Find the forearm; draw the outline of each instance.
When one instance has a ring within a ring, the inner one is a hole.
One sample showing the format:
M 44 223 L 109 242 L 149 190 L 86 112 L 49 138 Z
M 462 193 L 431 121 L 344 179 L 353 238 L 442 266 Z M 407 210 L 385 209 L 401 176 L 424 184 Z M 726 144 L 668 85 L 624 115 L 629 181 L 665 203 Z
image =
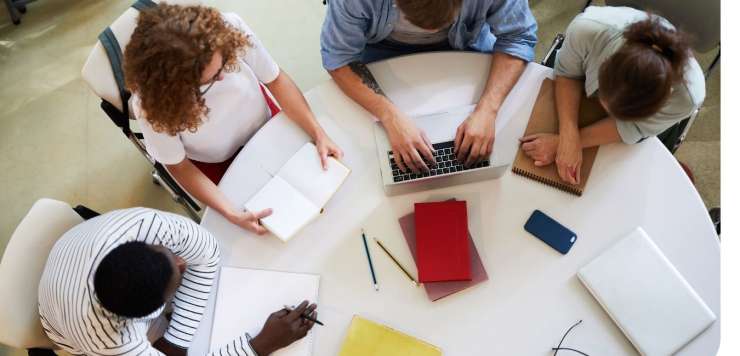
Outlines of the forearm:
M 573 136 L 577 135 L 579 131 L 578 118 L 580 105 L 583 89 L 583 81 L 567 78 L 568 77 L 557 76 L 555 80 L 555 94 L 556 110 L 558 115 L 559 131 L 561 136 Z
M 608 117 L 588 126 L 580 129 L 580 139 L 582 148 L 588 148 L 612 143 L 623 142 L 618 132 L 615 119 Z
M 491 66 L 489 72 L 489 76 L 485 88 L 477 105 L 475 110 L 489 115 L 495 117 L 508 94 L 516 83 L 524 70 L 526 66 L 526 62 L 513 56 L 503 53 L 496 52 L 492 54 Z
M 358 62 L 354 62 L 329 72 L 335 82 L 345 94 L 377 118 L 383 123 L 396 117 L 397 108 L 387 97 L 365 64 Z
M 308 134 L 315 140 L 325 134 L 323 130 L 313 114 L 308 104 L 300 90 L 292 80 L 289 75 L 281 70 L 277 78 L 270 83 L 266 84 L 271 93 L 275 96 L 282 109 L 289 118 L 295 122 Z
M 188 193 L 201 202 L 228 218 L 234 211 L 232 204 L 214 183 L 193 164 L 190 160 L 186 158 L 182 162 L 175 165 L 166 165 L 170 172 L 177 181 Z

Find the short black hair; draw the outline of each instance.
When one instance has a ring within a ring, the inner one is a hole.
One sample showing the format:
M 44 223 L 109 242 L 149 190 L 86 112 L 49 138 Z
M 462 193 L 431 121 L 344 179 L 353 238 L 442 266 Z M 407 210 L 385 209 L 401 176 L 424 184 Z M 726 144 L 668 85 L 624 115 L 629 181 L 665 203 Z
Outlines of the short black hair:
M 103 307 L 113 313 L 124 317 L 135 318 L 147 316 L 155 311 L 165 303 L 165 294 L 174 272 L 171 263 L 165 254 L 142 242 L 127 242 L 116 247 L 102 259 L 95 273 L 94 280 L 95 293 Z

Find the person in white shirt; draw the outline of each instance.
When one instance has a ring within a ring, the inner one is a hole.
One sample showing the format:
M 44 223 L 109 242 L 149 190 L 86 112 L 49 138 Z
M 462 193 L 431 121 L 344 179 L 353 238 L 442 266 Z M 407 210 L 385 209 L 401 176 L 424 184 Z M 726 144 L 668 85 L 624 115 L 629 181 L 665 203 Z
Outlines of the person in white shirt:
M 340 159 L 343 153 L 319 125 L 300 91 L 287 74 L 281 70 L 257 37 L 238 15 L 203 6 L 182 6 L 163 3 L 139 13 L 137 26 L 124 53 L 124 73 L 127 86 L 132 93 L 132 108 L 144 137 L 147 151 L 154 159 L 163 164 L 188 193 L 206 205 L 216 210 L 233 223 L 258 234 L 267 232 L 257 221 L 271 213 L 270 209 L 251 213 L 235 207 L 216 186 L 240 149 L 269 118 L 280 110 L 268 94 L 267 89 L 275 97 L 287 116 L 304 129 L 313 139 L 324 165 L 329 155 Z M 276 136 L 276 145 L 281 144 Z
M 148 355 L 185 356 L 201 321 L 218 268 L 220 253 L 216 238 L 191 220 L 178 215 L 146 208 L 132 208 L 114 211 L 92 218 L 70 229 L 56 242 L 49 255 L 39 286 L 39 311 L 41 324 L 49 338 L 63 349 L 73 355 L 116 355 L 123 356 Z M 245 333 L 207 355 L 211 356 L 262 356 L 267 355 L 300 339 L 314 326 L 300 314 L 316 316 L 316 306 L 305 301 L 292 312 L 280 310 L 270 315 L 259 333 L 253 336 Z M 162 338 L 154 332 L 168 302 L 172 305 L 171 318 Z
M 556 107 L 559 119 L 559 134 L 539 133 L 522 138 L 522 150 L 539 166 L 555 164 L 561 179 L 570 184 L 579 184 L 581 180 L 582 149 L 614 143 L 635 144 L 649 137 L 658 135 L 687 118 L 701 106 L 706 94 L 704 75 L 690 48 L 688 37 L 665 19 L 630 7 L 613 7 L 591 6 L 575 18 L 568 27 L 563 45 L 557 54 L 554 71 Z M 578 110 L 583 92 L 590 99 L 598 99 L 608 115 L 592 124 L 584 127 L 578 127 Z

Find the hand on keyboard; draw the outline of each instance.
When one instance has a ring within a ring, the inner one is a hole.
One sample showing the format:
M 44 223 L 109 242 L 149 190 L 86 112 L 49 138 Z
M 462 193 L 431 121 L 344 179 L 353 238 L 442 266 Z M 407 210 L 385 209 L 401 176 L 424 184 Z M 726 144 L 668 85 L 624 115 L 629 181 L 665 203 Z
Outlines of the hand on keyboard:
M 432 153 L 433 149 L 431 144 L 423 131 L 419 130 L 416 125 L 402 114 L 399 114 L 391 120 L 387 120 L 383 121 L 391 146 L 394 159 L 399 169 L 406 173 L 415 173 L 428 172 L 429 168 L 428 163 L 434 162 L 434 158 Z
M 433 176 L 455 173 L 461 171 L 489 166 L 490 162 L 487 159 L 474 164 L 468 167 L 464 167 L 457 159 L 454 149 L 454 141 L 438 143 L 433 145 L 435 165 L 427 171 L 418 173 L 412 172 L 405 172 L 401 170 L 395 159 L 392 151 L 388 151 L 389 159 L 394 182 L 399 182 Z

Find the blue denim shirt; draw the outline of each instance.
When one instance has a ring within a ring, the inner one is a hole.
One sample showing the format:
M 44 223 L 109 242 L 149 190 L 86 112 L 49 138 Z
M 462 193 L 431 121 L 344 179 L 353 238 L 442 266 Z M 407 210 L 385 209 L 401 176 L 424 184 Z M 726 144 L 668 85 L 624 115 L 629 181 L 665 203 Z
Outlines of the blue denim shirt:
M 502 52 L 529 61 L 533 61 L 537 26 L 536 21 L 530 11 L 527 0 L 464 0 L 458 17 L 449 30 L 448 38 L 451 46 L 459 50 L 470 50 L 487 53 Z M 393 0 L 329 0 L 327 12 L 321 35 L 321 50 L 323 66 L 329 71 L 359 60 L 366 44 L 380 42 L 390 35 L 400 13 Z

